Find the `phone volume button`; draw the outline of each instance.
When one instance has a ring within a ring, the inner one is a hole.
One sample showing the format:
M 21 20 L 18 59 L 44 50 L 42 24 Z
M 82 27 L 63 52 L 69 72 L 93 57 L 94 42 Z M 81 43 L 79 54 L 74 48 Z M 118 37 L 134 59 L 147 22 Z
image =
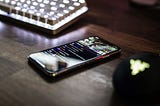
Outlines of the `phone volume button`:
M 101 59 L 111 56 L 107 54 L 107 55 L 100 56 L 95 59 L 96 60 L 97 60 Z
M 95 59 L 96 60 L 103 59 L 104 57 L 105 56 L 100 56 Z

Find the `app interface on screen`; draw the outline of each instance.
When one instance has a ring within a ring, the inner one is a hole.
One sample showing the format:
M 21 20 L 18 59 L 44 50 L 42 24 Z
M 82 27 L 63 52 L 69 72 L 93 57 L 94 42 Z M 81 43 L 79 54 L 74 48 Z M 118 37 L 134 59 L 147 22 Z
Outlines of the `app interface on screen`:
M 59 71 L 65 68 L 71 67 L 75 65 L 77 65 L 84 62 L 97 57 L 101 55 L 104 55 L 117 50 L 119 49 L 117 47 L 106 43 L 101 40 L 97 37 L 89 37 L 89 38 L 81 40 L 64 45 L 57 47 L 55 47 L 51 49 L 45 50 L 41 52 L 32 54 L 31 57 L 40 63 L 40 65 L 41 65 L 49 70 L 54 71 Z

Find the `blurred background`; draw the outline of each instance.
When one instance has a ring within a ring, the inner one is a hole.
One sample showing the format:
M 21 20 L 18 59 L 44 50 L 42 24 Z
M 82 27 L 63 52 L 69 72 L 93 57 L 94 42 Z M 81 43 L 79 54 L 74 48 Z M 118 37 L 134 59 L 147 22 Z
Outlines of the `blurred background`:
M 117 30 L 118 31 L 123 32 L 134 35 L 136 36 L 141 35 L 141 37 L 148 38 L 153 41 L 158 42 L 160 42 L 160 37 L 159 39 L 155 39 L 152 37 L 156 36 L 160 36 L 158 35 L 160 32 L 160 8 L 153 8 L 137 6 L 130 5 L 130 1 L 128 0 L 100 0 L 96 2 L 93 2 L 93 0 L 86 0 L 87 3 L 89 8 L 89 13 L 88 11 L 87 17 L 83 18 L 84 19 L 78 22 L 85 21 L 84 23 L 88 23 L 88 24 L 92 23 L 102 26 L 110 28 L 113 30 Z

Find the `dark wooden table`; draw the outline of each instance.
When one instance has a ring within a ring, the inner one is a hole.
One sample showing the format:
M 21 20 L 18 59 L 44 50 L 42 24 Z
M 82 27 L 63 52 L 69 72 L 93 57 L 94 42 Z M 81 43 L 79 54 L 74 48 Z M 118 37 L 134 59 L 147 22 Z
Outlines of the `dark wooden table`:
M 27 29 L 20 26 L 15 25 L 8 22 L 0 21 L 0 89 L 0 106 L 21 106 L 25 105 L 30 106 L 114 106 L 118 105 L 119 106 L 130 105 L 129 103 L 118 96 L 114 96 L 114 90 L 112 84 L 112 76 L 115 69 L 119 62 L 131 55 L 143 51 L 149 51 L 157 53 L 160 52 L 160 15 L 158 10 L 145 9 L 141 8 L 137 8 L 133 7 L 128 4 L 128 0 L 87 0 L 89 10 L 88 14 L 77 22 L 66 29 L 60 33 L 56 36 L 51 36 L 44 33 L 39 33 L 39 31 L 32 31 Z M 122 52 L 120 56 L 115 57 L 102 62 L 78 69 L 74 72 L 69 74 L 62 77 L 57 80 L 53 80 L 49 79 L 33 67 L 30 66 L 27 61 L 27 57 L 30 53 L 45 49 L 80 39 L 91 35 L 97 35 L 118 45 L 122 48 Z

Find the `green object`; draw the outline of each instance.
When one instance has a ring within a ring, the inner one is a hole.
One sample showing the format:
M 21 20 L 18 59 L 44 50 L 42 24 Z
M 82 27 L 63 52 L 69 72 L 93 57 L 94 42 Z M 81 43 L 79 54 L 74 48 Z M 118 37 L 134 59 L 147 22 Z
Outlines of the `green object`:
M 141 72 L 145 71 L 146 68 L 150 68 L 150 64 L 146 62 L 140 60 L 136 60 L 132 59 L 130 61 L 130 68 L 132 71 L 131 70 L 131 75 L 136 75 Z

